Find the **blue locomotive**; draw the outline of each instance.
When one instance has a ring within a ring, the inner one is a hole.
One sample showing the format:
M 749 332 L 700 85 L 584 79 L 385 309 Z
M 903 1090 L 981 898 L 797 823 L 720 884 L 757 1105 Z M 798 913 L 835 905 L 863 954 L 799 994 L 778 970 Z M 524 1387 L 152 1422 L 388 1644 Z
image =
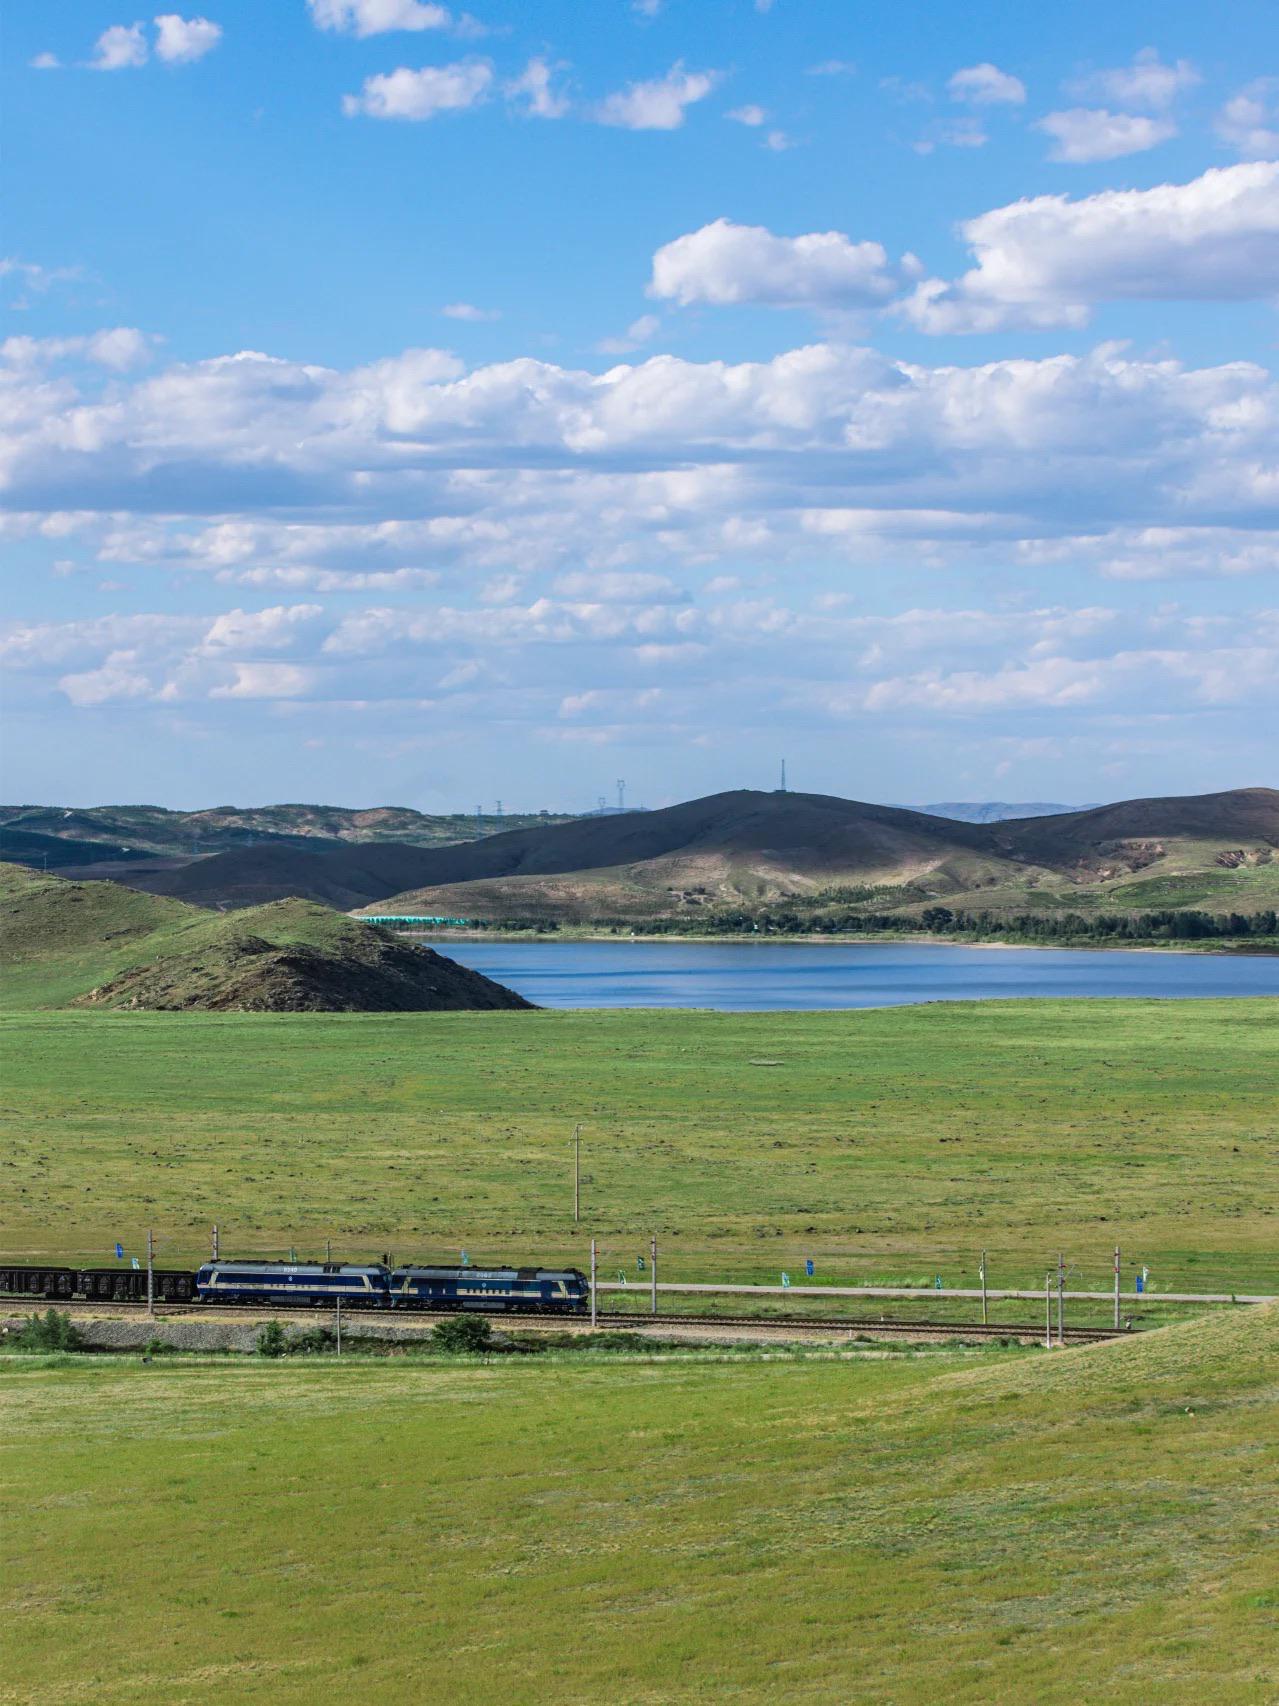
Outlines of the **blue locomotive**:
M 584 1313 L 589 1306 L 589 1284 L 585 1275 L 578 1269 L 498 1268 L 410 1266 L 395 1269 L 392 1275 L 392 1301 L 397 1306 L 438 1309 L 464 1309 L 511 1312 L 522 1311 Z
M 297 1263 L 261 1261 L 220 1261 L 203 1264 L 195 1275 L 195 1293 L 201 1302 L 332 1306 L 341 1301 L 363 1307 L 498 1312 L 530 1311 L 581 1314 L 589 1308 L 589 1284 L 580 1269 L 496 1268 L 426 1266 L 389 1267 L 383 1264 Z
M 219 1261 L 203 1264 L 195 1274 L 195 1293 L 201 1302 L 255 1303 L 334 1304 L 339 1301 L 377 1307 L 390 1305 L 391 1270 L 382 1264 L 302 1263 L 266 1261 Z

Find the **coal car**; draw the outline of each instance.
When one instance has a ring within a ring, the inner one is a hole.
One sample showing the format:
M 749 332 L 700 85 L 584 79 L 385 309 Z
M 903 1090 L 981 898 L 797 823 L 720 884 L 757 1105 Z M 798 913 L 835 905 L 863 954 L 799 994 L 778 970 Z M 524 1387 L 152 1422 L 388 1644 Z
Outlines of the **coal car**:
M 147 1276 L 144 1269 L 128 1267 L 96 1268 L 0 1264 L 0 1294 L 59 1302 L 89 1301 L 98 1302 L 145 1301 L 147 1294 Z M 195 1295 L 195 1276 L 188 1271 L 157 1269 L 153 1273 L 154 1295 L 157 1300 L 174 1302 L 191 1301 Z

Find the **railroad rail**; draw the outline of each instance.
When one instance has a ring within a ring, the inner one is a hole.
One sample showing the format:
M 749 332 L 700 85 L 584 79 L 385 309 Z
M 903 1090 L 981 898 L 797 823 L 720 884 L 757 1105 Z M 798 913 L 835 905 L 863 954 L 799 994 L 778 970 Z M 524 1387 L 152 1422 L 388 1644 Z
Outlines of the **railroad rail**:
M 915 1334 L 974 1339 L 1032 1338 L 1041 1340 L 1046 1336 L 1044 1323 L 1011 1323 L 989 1324 L 923 1320 L 910 1321 L 844 1317 L 695 1315 L 686 1313 L 655 1314 L 638 1311 L 611 1311 L 597 1310 L 596 1324 L 612 1328 L 649 1327 L 743 1328 L 782 1331 L 810 1330 L 882 1335 Z M 308 1303 L 279 1300 L 269 1305 L 220 1299 L 216 1304 L 161 1304 L 158 1311 L 166 1317 L 212 1318 L 218 1314 L 243 1313 L 266 1319 L 280 1315 L 300 1315 L 325 1321 L 334 1311 Z M 549 1323 L 569 1328 L 590 1324 L 589 1314 L 525 1310 L 486 1311 L 470 1309 L 462 1312 L 513 1325 Z M 459 1311 L 419 1310 L 389 1310 L 377 1305 L 343 1301 L 343 1315 L 385 1319 L 388 1325 L 455 1319 Z M 1065 1325 L 1064 1334 L 1066 1343 L 1098 1342 L 1124 1336 L 1132 1330 Z M 120 1299 L 69 1305 L 94 1312 L 146 1312 L 145 1299 Z M 0 1293 L 0 1307 L 20 1303 L 35 1311 L 49 1307 L 47 1299 Z

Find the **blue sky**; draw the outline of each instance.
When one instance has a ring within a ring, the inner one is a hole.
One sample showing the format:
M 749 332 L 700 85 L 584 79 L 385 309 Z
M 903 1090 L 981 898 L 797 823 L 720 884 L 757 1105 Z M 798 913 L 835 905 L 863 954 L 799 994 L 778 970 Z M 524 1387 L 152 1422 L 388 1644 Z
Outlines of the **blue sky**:
M 428 808 L 586 806 L 625 775 L 631 799 L 656 804 L 725 786 L 771 786 L 784 753 L 793 786 L 866 798 L 1106 798 L 1273 782 L 1279 645 L 1279 406 L 1274 379 L 1279 258 L 1279 37 L 1270 4 L 1072 5 L 724 0 L 440 5 L 414 0 L 213 0 L 207 11 L 143 14 L 95 0 L 13 4 L 6 13 L 0 499 L 7 581 L 5 798 L 38 801 L 394 801 Z

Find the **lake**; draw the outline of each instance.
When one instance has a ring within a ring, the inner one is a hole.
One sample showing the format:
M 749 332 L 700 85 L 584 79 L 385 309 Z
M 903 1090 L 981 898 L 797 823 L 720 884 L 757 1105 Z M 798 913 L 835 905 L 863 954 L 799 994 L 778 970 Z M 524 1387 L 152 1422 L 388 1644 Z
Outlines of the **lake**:
M 513 989 L 538 1005 L 553 1008 L 644 1007 L 709 1008 L 728 1011 L 825 1010 L 952 1000 L 1041 997 L 1202 997 L 1279 996 L 1279 956 L 1235 956 L 1192 953 L 988 948 L 908 943 L 845 944 L 815 943 L 591 942 L 438 940 L 438 950 Z

